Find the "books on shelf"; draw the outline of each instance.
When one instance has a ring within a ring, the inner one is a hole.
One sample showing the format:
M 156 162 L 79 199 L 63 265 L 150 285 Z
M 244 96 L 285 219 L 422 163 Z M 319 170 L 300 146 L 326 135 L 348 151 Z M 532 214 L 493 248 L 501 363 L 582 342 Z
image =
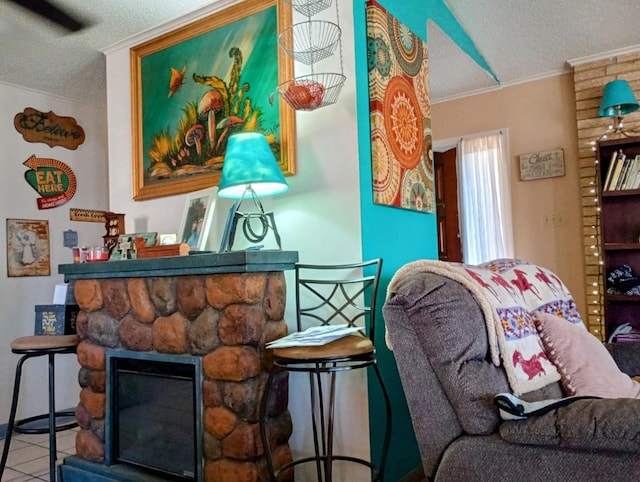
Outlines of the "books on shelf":
M 632 158 L 626 156 L 622 149 L 613 152 L 608 168 L 603 188 L 604 191 L 640 189 L 640 154 Z

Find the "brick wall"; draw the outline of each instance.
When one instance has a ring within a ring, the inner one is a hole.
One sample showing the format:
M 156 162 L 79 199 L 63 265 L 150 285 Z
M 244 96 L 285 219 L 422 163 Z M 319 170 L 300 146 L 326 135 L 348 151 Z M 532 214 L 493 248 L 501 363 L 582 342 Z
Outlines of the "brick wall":
M 638 98 L 640 96 L 640 53 L 615 56 L 600 60 L 574 64 L 574 78 L 581 194 L 582 200 L 583 236 L 585 259 L 586 289 L 588 312 L 582 315 L 590 331 L 603 339 L 604 334 L 602 266 L 601 261 L 599 213 L 596 188 L 597 161 L 594 150 L 594 143 L 604 134 L 611 123 L 611 119 L 598 117 L 598 112 L 605 84 L 612 80 L 621 79 L 627 80 Z M 624 128 L 631 131 L 640 130 L 640 111 L 628 115 L 624 119 Z

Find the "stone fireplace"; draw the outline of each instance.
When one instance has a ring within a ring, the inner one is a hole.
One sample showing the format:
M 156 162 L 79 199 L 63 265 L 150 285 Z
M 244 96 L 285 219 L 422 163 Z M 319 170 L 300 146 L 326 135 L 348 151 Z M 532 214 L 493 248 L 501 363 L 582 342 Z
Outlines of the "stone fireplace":
M 107 452 L 106 435 L 112 430 L 106 413 L 107 373 L 107 352 L 122 351 L 172 356 L 199 357 L 202 380 L 198 380 L 202 411 L 201 470 L 191 479 L 212 482 L 235 480 L 258 481 L 267 479 L 266 462 L 259 432 L 259 406 L 270 363 L 265 355 L 264 344 L 287 333 L 284 319 L 286 286 L 282 270 L 292 268 L 298 253 L 284 252 L 236 253 L 184 256 L 187 266 L 181 266 L 180 257 L 107 262 L 88 265 L 60 265 L 60 271 L 69 280 L 74 278 L 76 300 L 81 309 L 77 319 L 77 328 L 81 341 L 78 348 L 80 394 L 76 414 L 81 429 L 76 436 L 76 456 L 65 460 L 61 470 L 61 481 L 74 481 L 73 472 L 92 470 L 104 476 L 121 468 Z M 288 395 L 287 378 L 280 379 L 269 401 L 267 426 L 276 465 L 281 466 L 292 459 L 288 441 L 291 432 L 291 419 L 287 409 Z M 203 262 L 193 266 L 193 258 L 201 257 Z

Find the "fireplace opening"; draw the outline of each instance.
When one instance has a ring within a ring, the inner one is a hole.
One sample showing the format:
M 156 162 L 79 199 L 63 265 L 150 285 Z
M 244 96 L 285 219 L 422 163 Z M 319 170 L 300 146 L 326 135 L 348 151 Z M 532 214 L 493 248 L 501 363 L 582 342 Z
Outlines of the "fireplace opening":
M 201 360 L 197 357 L 111 350 L 107 354 L 107 421 L 105 429 L 106 461 L 108 465 L 120 463 L 129 464 L 178 480 L 201 481 L 202 462 L 201 388 Z

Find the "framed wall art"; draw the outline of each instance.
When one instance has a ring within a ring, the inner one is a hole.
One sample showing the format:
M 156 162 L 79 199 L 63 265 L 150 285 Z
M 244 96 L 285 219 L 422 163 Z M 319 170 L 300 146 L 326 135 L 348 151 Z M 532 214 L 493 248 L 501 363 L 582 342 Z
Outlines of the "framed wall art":
M 285 102 L 275 95 L 278 84 L 293 77 L 293 61 L 278 46 L 278 33 L 291 25 L 291 8 L 282 4 L 282 0 L 247 0 L 137 46 L 131 49 L 133 146 L 133 199 L 141 200 L 189 192 L 218 185 L 228 138 L 233 132 L 258 131 L 266 136 L 284 174 L 295 173 L 295 113 Z
M 373 203 L 428 213 L 435 213 L 434 162 L 433 158 L 428 79 L 428 46 L 413 32 L 389 13 L 376 0 L 370 0 L 366 2 L 367 20 L 367 38 L 369 65 L 369 104 L 371 131 L 373 194 Z
M 50 246 L 48 221 L 44 220 L 6 219 L 7 245 L 7 277 L 42 276 L 50 276 Z
M 563 149 L 553 149 L 555 150 L 542 151 L 533 153 L 523 154 L 519 156 L 520 170 L 521 180 L 524 181 L 563 176 L 565 175 L 565 167 L 564 162 Z
M 188 194 L 181 222 L 179 228 L 179 242 L 188 244 L 191 250 L 196 250 L 200 251 L 205 250 L 215 207 L 217 195 L 217 187 L 207 189 Z

